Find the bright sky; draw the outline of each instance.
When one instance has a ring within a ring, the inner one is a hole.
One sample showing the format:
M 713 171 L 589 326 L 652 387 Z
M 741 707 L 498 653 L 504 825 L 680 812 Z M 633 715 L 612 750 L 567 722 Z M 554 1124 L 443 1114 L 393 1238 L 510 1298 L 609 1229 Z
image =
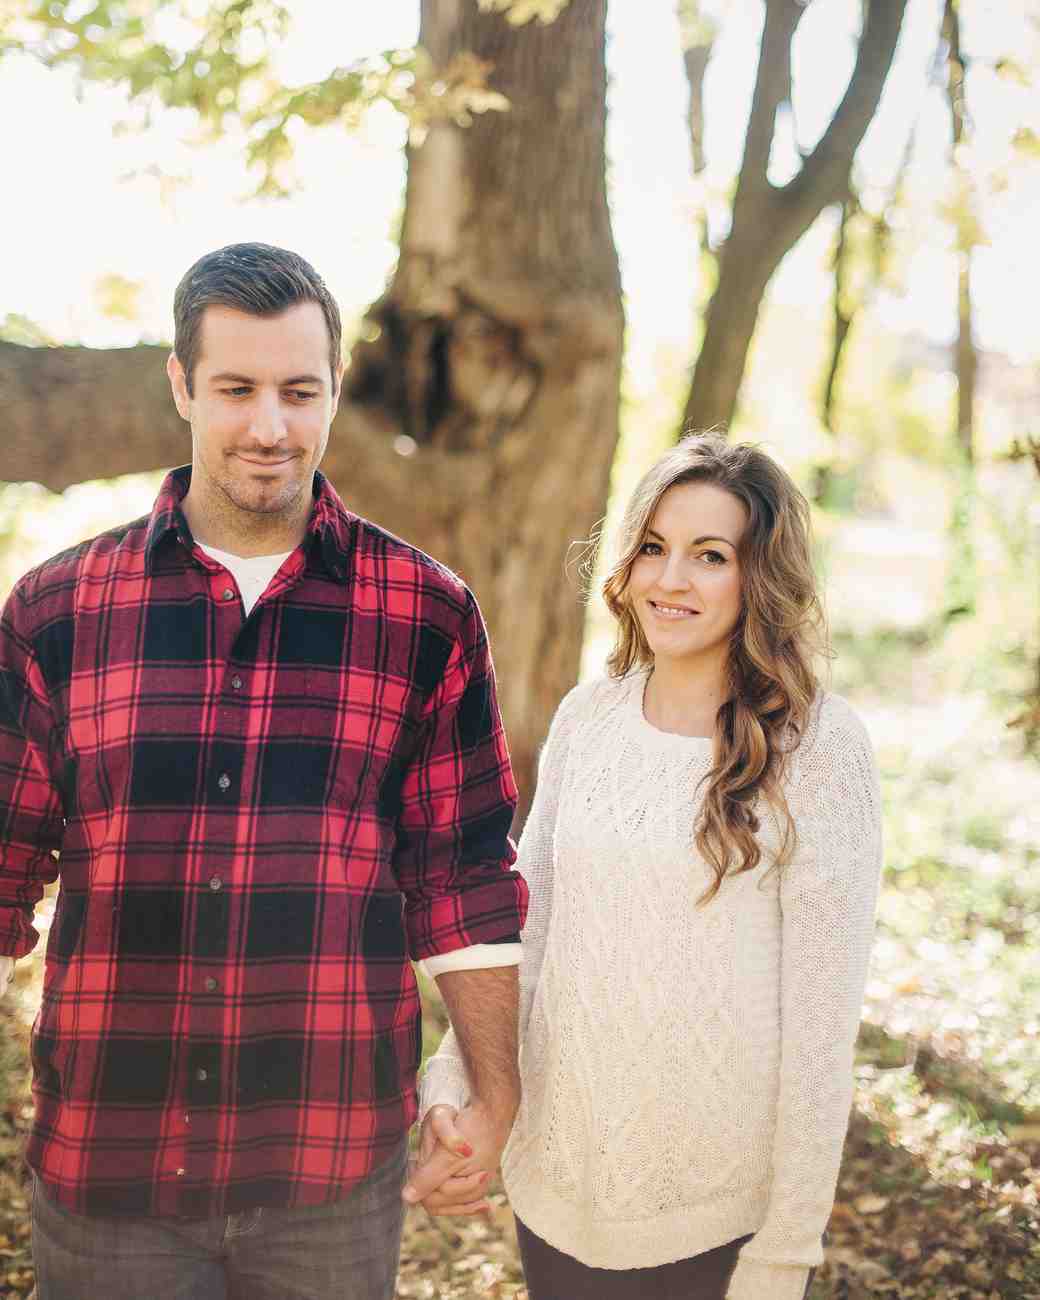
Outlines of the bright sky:
M 0 315 L 20 312 L 59 338 L 107 346 L 170 336 L 172 290 L 183 271 L 202 252 L 235 240 L 256 239 L 297 248 L 321 270 L 351 316 L 379 294 L 396 256 L 391 234 L 402 193 L 401 124 L 390 109 L 375 111 L 357 136 L 332 129 L 300 134 L 299 163 L 307 188 L 285 201 L 241 201 L 251 188 L 237 141 L 193 149 L 189 115 L 165 113 L 146 134 L 118 134 L 113 126 L 126 112 L 120 93 L 90 86 L 77 98 L 74 78 L 21 58 L 5 61 L 0 82 L 0 120 L 5 121 L 5 237 L 0 248 Z M 691 215 L 698 196 L 690 177 L 685 121 L 686 97 L 673 0 L 612 0 L 610 8 L 610 146 L 613 213 L 628 302 L 633 378 L 648 381 L 659 348 L 688 356 L 696 271 Z M 1036 219 L 1040 206 L 1040 163 L 988 206 L 991 243 L 978 257 L 977 303 L 981 343 L 1025 359 L 1040 357 L 1040 260 L 1034 256 Z M 904 35 L 882 106 L 859 157 L 865 177 L 875 186 L 888 183 L 912 121 L 919 120 L 917 182 L 930 217 L 930 186 L 941 197 L 949 125 L 939 90 L 927 90 L 923 74 L 934 52 L 940 0 L 910 0 Z M 417 0 L 381 0 L 378 5 L 328 4 L 323 0 L 284 0 L 293 15 L 292 33 L 280 66 L 288 83 L 321 77 L 335 64 L 415 41 Z M 708 74 L 708 196 L 723 194 L 739 163 L 763 6 L 750 0 L 734 5 Z M 853 56 L 859 0 L 816 0 L 802 22 L 795 53 L 797 129 L 802 147 L 814 141 L 843 90 Z M 936 220 L 934 236 L 912 264 L 904 296 L 884 304 L 892 325 L 946 339 L 953 333 L 954 280 L 942 224 Z M 1028 114 L 1026 92 L 981 70 L 969 86 L 978 103 L 979 155 L 984 162 L 1002 156 L 1008 135 Z M 829 286 L 820 268 L 830 234 L 823 225 L 782 268 L 773 292 L 782 299 L 815 306 L 825 301 Z M 981 16 L 967 37 L 998 51 L 1020 48 L 1016 3 L 979 0 L 964 10 Z M 97 310 L 97 278 L 112 272 L 143 284 L 140 321 L 132 326 L 108 320 Z M 791 145 L 774 151 L 773 168 L 780 180 L 796 156 Z M 156 165 L 190 183 L 166 188 L 152 171 Z

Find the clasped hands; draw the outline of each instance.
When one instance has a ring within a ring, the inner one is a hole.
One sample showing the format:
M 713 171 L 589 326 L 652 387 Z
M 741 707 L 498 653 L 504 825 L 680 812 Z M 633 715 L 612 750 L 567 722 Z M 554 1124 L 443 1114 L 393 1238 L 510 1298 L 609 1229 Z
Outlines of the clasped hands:
M 472 1215 L 488 1211 L 487 1189 L 497 1168 L 513 1122 L 516 1106 L 495 1110 L 476 1099 L 459 1111 L 449 1105 L 433 1105 L 423 1120 L 418 1154 L 403 1192 L 404 1200 L 410 1204 L 422 1203 L 431 1214 Z

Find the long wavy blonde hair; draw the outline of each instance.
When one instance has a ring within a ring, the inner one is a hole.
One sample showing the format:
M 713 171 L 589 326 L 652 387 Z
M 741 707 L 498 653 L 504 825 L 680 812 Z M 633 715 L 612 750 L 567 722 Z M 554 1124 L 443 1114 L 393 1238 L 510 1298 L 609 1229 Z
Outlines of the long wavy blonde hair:
M 772 868 L 781 868 L 795 851 L 796 831 L 782 786 L 788 757 L 804 734 L 819 685 L 814 662 L 827 648 L 825 624 L 812 563 L 809 505 L 788 474 L 764 452 L 751 444 L 732 444 L 714 433 L 688 436 L 656 462 L 640 481 L 628 504 L 619 532 L 618 557 L 603 584 L 603 596 L 618 625 L 616 643 L 607 663 L 609 673 L 620 678 L 636 667 L 653 667 L 653 656 L 627 594 L 631 570 L 665 492 L 682 483 L 705 482 L 726 490 L 743 503 L 749 516 L 738 550 L 742 581 L 742 608 L 729 645 L 725 699 L 716 716 L 713 767 L 703 780 L 706 786 L 695 835 L 696 847 L 716 876 L 697 903 L 706 905 L 718 892 L 726 875 L 753 870 L 761 860 L 759 811 L 763 801 L 775 812 L 781 835 Z

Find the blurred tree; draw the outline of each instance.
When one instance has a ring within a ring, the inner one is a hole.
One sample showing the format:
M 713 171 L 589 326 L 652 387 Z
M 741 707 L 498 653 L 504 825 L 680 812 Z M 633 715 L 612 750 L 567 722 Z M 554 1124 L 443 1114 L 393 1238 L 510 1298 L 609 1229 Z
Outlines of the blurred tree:
M 950 213 L 956 233 L 958 326 L 955 350 L 955 371 L 957 383 L 956 439 L 963 461 L 970 466 L 974 461 L 974 413 L 978 364 L 973 327 L 972 294 L 972 254 L 981 237 L 971 176 L 965 157 L 969 142 L 971 124 L 966 95 L 966 60 L 961 41 L 961 26 L 958 0 L 944 0 L 942 36 L 945 53 L 945 87 L 951 122 L 950 162 L 954 189 Z
M 974 195 L 972 177 L 966 162 L 971 124 L 966 95 L 966 58 L 962 48 L 959 0 L 944 0 L 941 31 L 943 56 L 942 76 L 951 122 L 950 161 L 952 192 L 947 211 L 955 232 L 957 288 L 957 328 L 954 349 L 954 369 L 956 382 L 955 448 L 954 455 L 957 480 L 950 520 L 950 549 L 944 620 L 975 614 L 977 571 L 974 543 L 975 486 L 975 414 L 978 361 L 973 328 L 972 281 L 973 253 L 981 234 Z
M 1027 746 L 1035 754 L 1040 754 L 1040 653 L 1037 653 L 1033 673 L 1033 679 L 1026 693 L 1024 711 L 1010 721 L 1009 726 L 1022 728 Z M 1029 435 L 1015 438 L 1006 458 L 1012 462 L 1030 460 L 1040 481 L 1040 437 Z
M 231 120 L 245 130 L 265 191 L 278 192 L 291 182 L 291 125 L 349 122 L 374 97 L 388 98 L 409 117 L 408 178 L 398 266 L 352 352 L 325 465 L 351 507 L 421 546 L 461 573 L 476 591 L 492 632 L 504 711 L 523 797 L 530 796 L 536 754 L 552 710 L 577 676 L 584 610 L 563 569 L 568 546 L 603 514 L 616 439 L 623 321 L 618 266 L 605 195 L 605 0 L 422 0 L 419 50 L 395 51 L 335 72 L 315 85 L 287 89 L 275 77 L 270 59 L 288 15 L 270 0 L 215 0 L 201 17 L 201 30 L 178 48 L 159 40 L 156 13 L 169 7 L 102 0 L 88 11 L 74 0 L 49 0 L 1 32 L 8 47 L 31 48 L 49 64 L 74 63 L 84 77 L 114 82 L 142 101 L 190 108 L 215 133 Z M 7 418 L 3 476 L 60 489 L 78 481 L 173 464 L 187 459 L 187 437 L 166 390 L 163 349 L 30 348 L 1 343 L 0 390 Z
M 827 207 L 846 201 L 853 159 L 877 107 L 900 32 L 906 0 L 864 0 L 864 18 L 855 65 L 845 93 L 822 137 L 805 157 L 796 175 L 784 185 L 773 185 L 767 174 L 778 115 L 791 106 L 791 46 L 799 23 L 811 0 L 766 0 L 756 81 L 741 167 L 733 199 L 730 229 L 718 252 L 718 280 L 706 311 L 703 339 L 695 365 L 682 423 L 683 429 L 703 429 L 731 423 L 760 306 L 770 279 L 785 256 Z M 699 93 L 696 77 L 704 77 L 699 63 L 686 61 L 692 93 Z
M 832 309 L 832 331 L 829 355 L 820 396 L 820 420 L 831 441 L 831 446 L 813 467 L 811 494 L 816 504 L 825 504 L 830 490 L 839 436 L 837 412 L 839 404 L 839 381 L 849 338 L 857 319 L 866 311 L 885 278 L 890 238 L 891 211 L 896 207 L 913 148 L 914 133 L 911 129 L 893 184 L 879 210 L 870 211 L 864 205 L 854 182 L 850 177 L 849 193 L 841 206 L 831 263 L 833 278 Z
M 699 181 L 706 169 L 704 80 L 720 26 L 719 17 L 705 11 L 701 0 L 679 0 L 678 11 L 681 43 L 689 94 L 687 123 L 688 127 L 692 168 L 694 179 Z M 702 256 L 711 256 L 708 233 L 706 204 L 702 201 L 698 206 L 696 217 L 699 244 Z

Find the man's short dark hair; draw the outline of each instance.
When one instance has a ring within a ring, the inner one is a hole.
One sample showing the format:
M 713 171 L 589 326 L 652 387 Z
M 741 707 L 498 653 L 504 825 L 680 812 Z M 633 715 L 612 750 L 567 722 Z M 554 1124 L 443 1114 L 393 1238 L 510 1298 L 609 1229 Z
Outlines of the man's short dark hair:
M 174 294 L 174 351 L 184 371 L 189 395 L 193 395 L 193 372 L 199 358 L 202 316 L 207 306 L 217 305 L 259 316 L 277 315 L 298 303 L 317 302 L 322 309 L 329 336 L 329 359 L 333 385 L 341 357 L 342 326 L 338 306 L 321 277 L 305 259 L 288 250 L 260 243 L 241 243 L 226 246 L 203 256 L 185 273 Z

